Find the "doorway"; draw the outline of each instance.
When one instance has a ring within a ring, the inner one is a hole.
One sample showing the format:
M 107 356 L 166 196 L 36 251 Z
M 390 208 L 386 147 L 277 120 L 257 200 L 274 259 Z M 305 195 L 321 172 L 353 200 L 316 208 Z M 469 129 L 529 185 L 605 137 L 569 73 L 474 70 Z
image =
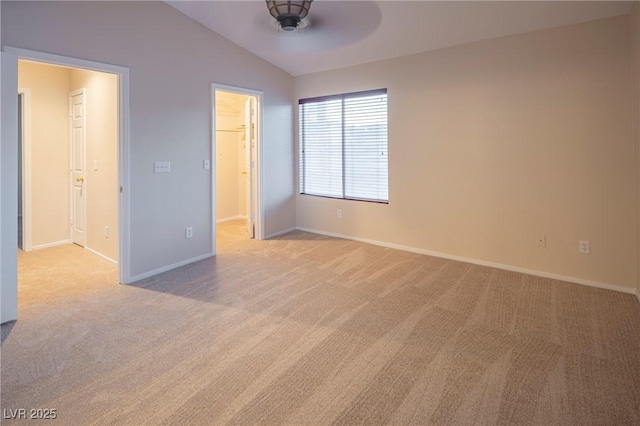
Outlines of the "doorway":
M 214 125 L 213 142 L 215 158 L 214 217 L 214 225 L 227 222 L 236 221 L 243 224 L 244 232 L 248 239 L 263 239 L 260 203 L 260 139 L 261 133 L 260 122 L 262 93 L 251 90 L 218 85 L 213 85 L 212 95 L 213 101 L 213 121 Z
M 118 159 L 116 167 L 118 200 L 118 227 L 113 230 L 118 236 L 117 267 L 118 282 L 125 284 L 131 282 L 130 270 L 129 215 L 129 94 L 130 80 L 128 68 L 114 65 L 8 46 L 4 46 L 0 52 L 2 113 L 2 172 L 3 178 L 1 183 L 2 194 L 1 207 L 2 213 L 2 240 L 0 262 L 2 266 L 0 289 L 2 303 L 0 322 L 4 323 L 18 318 L 17 284 L 18 266 L 17 255 L 18 225 L 15 214 L 18 210 L 18 141 L 18 99 L 16 95 L 18 91 L 18 60 L 41 62 L 52 65 L 71 67 L 108 73 L 115 75 L 118 81 L 117 96 L 117 116 L 119 125 L 117 139 Z M 27 225 L 29 221 L 23 210 L 23 225 Z M 27 142 L 26 130 L 22 142 Z M 28 238 L 26 228 L 22 238 Z
M 118 215 L 119 188 L 118 183 L 118 78 L 115 74 L 20 59 L 18 66 L 19 86 L 29 90 L 31 97 L 31 113 L 22 120 L 22 129 L 29 129 L 30 141 L 22 144 L 23 157 L 17 162 L 24 165 L 19 175 L 21 212 L 29 217 L 29 221 L 21 220 L 25 235 L 29 235 L 28 241 L 23 242 L 22 248 L 26 251 L 73 243 L 113 263 L 118 264 L 118 231 Z

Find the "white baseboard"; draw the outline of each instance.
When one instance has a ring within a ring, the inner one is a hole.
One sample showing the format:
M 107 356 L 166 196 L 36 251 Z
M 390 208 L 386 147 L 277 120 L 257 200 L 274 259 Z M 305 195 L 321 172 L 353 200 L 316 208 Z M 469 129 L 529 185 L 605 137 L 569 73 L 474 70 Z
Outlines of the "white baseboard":
M 300 228 L 293 227 L 272 233 L 266 236 L 265 235 L 265 239 L 275 238 L 276 237 L 299 229 Z
M 458 261 L 485 266 L 547 278 L 575 283 L 593 287 L 616 291 L 625 293 L 634 294 L 640 299 L 640 295 L 633 289 L 625 287 L 604 283 L 597 282 L 574 277 L 551 273 L 508 265 L 459 256 L 411 247 L 395 244 L 344 235 L 307 228 L 297 227 L 296 229 L 307 232 L 362 242 L 379 246 L 421 254 Z
M 192 263 L 209 258 L 215 255 L 212 253 L 209 253 L 189 259 L 150 271 L 134 276 L 130 277 L 127 283 L 128 284 L 165 272 Z
M 91 252 L 91 253 L 100 257 L 105 260 L 117 265 L 117 261 L 110 258 L 97 251 L 92 249 L 88 247 L 84 247 L 85 250 Z
M 219 219 L 216 220 L 216 223 L 221 223 L 238 220 L 245 220 L 248 218 L 245 216 L 232 216 L 234 217 L 230 217 Z
M 71 244 L 71 240 L 63 240 L 61 241 L 60 241 L 33 246 L 32 245 L 31 250 L 38 250 L 53 247 L 67 244 Z

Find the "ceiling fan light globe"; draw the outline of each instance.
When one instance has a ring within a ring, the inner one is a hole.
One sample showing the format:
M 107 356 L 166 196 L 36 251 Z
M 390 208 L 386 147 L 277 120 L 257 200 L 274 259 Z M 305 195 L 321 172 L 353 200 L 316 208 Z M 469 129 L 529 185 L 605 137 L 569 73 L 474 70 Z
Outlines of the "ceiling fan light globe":
M 312 0 L 265 0 L 270 13 L 279 23 L 281 28 L 285 31 L 292 31 L 296 29 L 300 21 L 307 16 Z

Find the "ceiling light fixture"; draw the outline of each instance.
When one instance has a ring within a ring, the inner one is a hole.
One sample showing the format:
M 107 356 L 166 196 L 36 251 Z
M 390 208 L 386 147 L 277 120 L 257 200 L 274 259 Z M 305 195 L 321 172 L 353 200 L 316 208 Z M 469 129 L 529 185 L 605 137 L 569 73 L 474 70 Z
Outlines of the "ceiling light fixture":
M 267 6 L 271 15 L 278 21 L 280 27 L 285 31 L 294 31 L 298 26 L 301 20 L 305 18 L 309 11 L 310 5 L 313 0 L 304 0 L 300 1 L 290 0 L 266 0 Z

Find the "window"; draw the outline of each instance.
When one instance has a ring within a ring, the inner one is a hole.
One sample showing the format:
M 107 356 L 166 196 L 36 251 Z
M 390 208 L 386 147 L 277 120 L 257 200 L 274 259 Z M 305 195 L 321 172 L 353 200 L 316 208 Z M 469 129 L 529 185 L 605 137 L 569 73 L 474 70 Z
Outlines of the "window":
M 388 203 L 387 89 L 299 100 L 300 190 L 302 194 Z

